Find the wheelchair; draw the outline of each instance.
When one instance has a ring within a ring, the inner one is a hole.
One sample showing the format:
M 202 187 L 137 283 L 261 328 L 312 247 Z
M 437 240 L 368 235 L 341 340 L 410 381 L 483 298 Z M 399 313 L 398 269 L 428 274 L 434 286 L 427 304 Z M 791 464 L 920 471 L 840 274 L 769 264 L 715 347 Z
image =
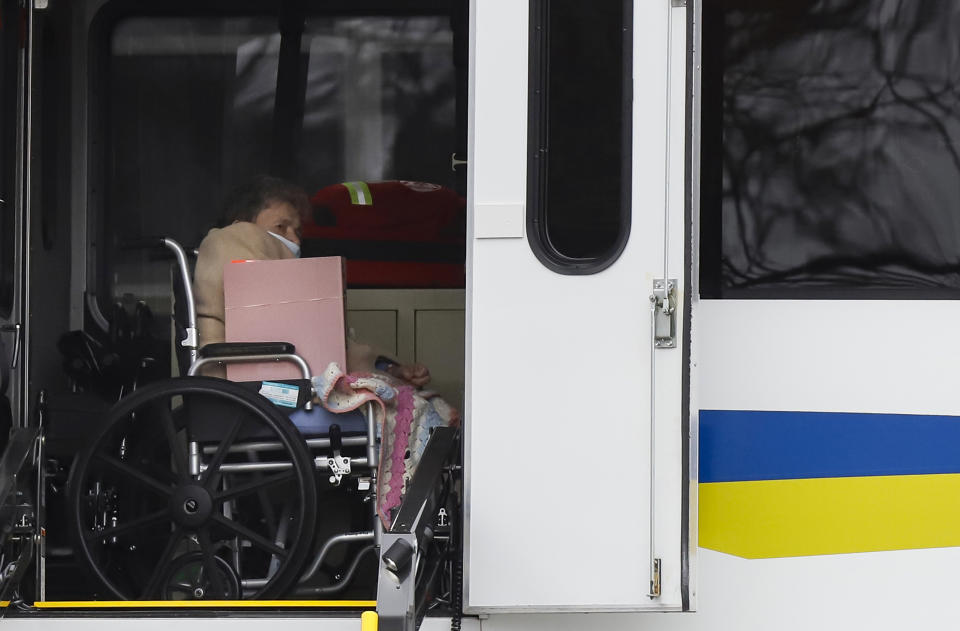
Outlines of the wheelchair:
M 175 313 L 187 374 L 139 387 L 119 401 L 92 435 L 88 447 L 75 459 L 67 487 L 67 511 L 79 556 L 111 595 L 121 600 L 224 600 L 327 596 L 376 586 L 352 587 L 363 563 L 386 565 L 390 580 L 404 582 L 394 557 L 376 558 L 385 534 L 376 507 L 379 446 L 373 404 L 348 414 L 333 414 L 314 404 L 310 368 L 287 343 L 225 343 L 197 348 L 196 320 L 186 251 L 173 240 L 163 239 L 145 245 L 161 245 L 173 253 L 177 262 L 174 285 Z M 428 607 L 454 605 L 459 588 L 455 585 L 459 470 L 456 431 L 437 431 L 426 449 L 422 467 L 411 483 L 417 507 L 405 502 L 396 512 L 413 514 L 390 527 L 418 553 L 405 561 L 414 588 L 431 595 L 417 606 L 417 617 Z M 296 401 L 295 407 L 278 407 L 260 394 L 262 383 L 239 383 L 196 375 L 205 365 L 270 360 L 297 364 L 303 378 L 270 385 Z M 323 510 L 331 498 L 346 499 L 346 515 L 331 515 Z M 333 518 L 339 519 L 341 529 L 316 542 L 318 528 Z M 321 569 L 333 565 L 326 578 Z

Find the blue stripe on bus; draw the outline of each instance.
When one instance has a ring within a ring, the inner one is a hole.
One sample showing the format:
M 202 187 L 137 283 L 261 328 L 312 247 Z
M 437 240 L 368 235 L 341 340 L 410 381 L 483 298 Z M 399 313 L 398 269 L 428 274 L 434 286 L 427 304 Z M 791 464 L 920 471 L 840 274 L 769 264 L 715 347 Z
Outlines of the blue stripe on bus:
M 960 417 L 892 414 L 710 410 L 701 410 L 699 416 L 699 482 L 719 482 L 832 477 L 960 473 Z

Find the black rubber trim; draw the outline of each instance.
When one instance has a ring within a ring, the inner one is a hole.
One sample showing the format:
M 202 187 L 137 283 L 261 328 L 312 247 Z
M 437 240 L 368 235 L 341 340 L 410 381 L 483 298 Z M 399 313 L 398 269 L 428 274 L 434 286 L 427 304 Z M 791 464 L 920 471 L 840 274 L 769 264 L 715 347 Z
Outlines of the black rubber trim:
M 204 358 L 220 358 L 241 355 L 270 355 L 295 354 L 295 346 L 287 342 L 228 342 L 208 344 L 199 350 L 199 357 Z
M 681 602 L 683 611 L 690 611 L 690 545 L 691 429 L 691 391 L 690 376 L 692 313 L 693 247 L 693 210 L 694 193 L 692 182 L 694 147 L 693 142 L 694 122 L 694 71 L 696 59 L 695 51 L 697 44 L 694 40 L 696 32 L 694 25 L 697 7 L 695 3 L 688 3 L 686 13 L 686 33 L 685 114 L 684 205 L 684 260 L 683 285 L 684 289 L 682 317 L 683 321 L 681 391 L 681 479 L 683 483 L 681 489 Z

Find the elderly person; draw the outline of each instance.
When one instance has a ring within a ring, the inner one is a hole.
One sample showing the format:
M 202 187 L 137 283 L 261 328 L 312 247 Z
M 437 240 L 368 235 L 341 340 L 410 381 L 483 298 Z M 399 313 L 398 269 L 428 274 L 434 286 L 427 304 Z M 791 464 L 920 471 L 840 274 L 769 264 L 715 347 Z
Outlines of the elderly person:
M 200 244 L 193 285 L 197 314 L 199 345 L 221 342 L 225 340 L 223 276 L 224 265 L 234 260 L 272 260 L 299 257 L 301 218 L 311 210 L 306 193 L 299 187 L 282 179 L 259 174 L 246 186 L 234 192 L 226 203 L 226 218 L 230 225 L 211 230 Z M 376 368 L 418 386 L 426 385 L 431 379 L 426 367 L 419 364 L 404 365 L 378 354 L 371 346 L 347 339 L 347 372 L 370 372 Z

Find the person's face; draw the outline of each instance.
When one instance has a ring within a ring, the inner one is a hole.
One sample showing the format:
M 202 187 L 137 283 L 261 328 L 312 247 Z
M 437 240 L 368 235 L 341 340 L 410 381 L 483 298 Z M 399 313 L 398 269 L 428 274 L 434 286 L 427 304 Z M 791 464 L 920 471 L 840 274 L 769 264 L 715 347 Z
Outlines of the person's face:
M 254 223 L 265 230 L 279 235 L 299 245 L 301 241 L 300 233 L 301 229 L 301 220 L 298 212 L 290 203 L 286 202 L 275 201 L 261 211 L 257 216 Z

